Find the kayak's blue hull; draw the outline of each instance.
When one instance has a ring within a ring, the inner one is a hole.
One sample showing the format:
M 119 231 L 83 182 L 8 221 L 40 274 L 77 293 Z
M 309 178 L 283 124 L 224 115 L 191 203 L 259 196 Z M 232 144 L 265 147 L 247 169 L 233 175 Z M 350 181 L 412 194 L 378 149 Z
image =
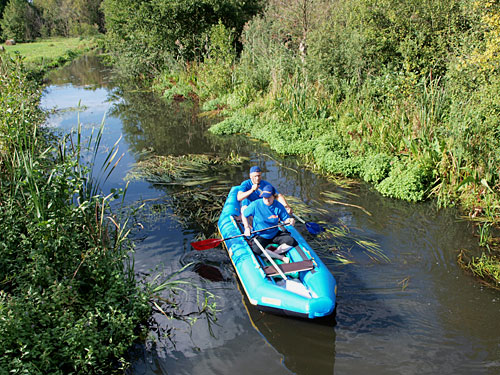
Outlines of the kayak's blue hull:
M 243 236 L 225 241 L 226 248 L 241 283 L 250 302 L 261 310 L 288 315 L 315 318 L 327 316 L 334 311 L 336 299 L 336 281 L 332 274 L 304 239 L 293 226 L 287 226 L 287 229 L 299 244 L 299 252 L 295 247 L 287 254 L 293 262 L 300 262 L 312 258 L 314 266 L 313 270 L 302 271 L 287 283 L 288 291 L 280 277 L 273 278 L 266 275 L 263 269 L 262 261 L 255 256 Z M 236 186 L 231 189 L 218 222 L 218 227 L 222 237 L 226 238 L 242 234 L 234 218 L 240 214 L 240 204 L 236 198 L 239 188 Z M 297 294 L 289 285 L 297 285 L 298 281 L 306 287 L 300 287 L 308 292 L 304 295 Z

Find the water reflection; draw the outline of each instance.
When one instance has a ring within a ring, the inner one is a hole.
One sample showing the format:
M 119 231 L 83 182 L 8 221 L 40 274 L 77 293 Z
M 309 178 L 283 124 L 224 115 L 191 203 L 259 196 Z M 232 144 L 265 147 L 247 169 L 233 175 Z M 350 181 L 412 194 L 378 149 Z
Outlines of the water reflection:
M 85 55 L 60 69 L 51 71 L 47 74 L 46 81 L 51 85 L 66 85 L 70 82 L 72 86 L 79 87 L 91 90 L 98 88 L 108 87 L 109 81 L 111 77 L 111 68 L 102 64 L 102 59 L 98 55 L 93 54 L 89 55 Z
M 315 320 L 307 320 L 292 318 L 287 318 L 259 311 L 245 298 L 245 303 L 251 322 L 269 343 L 274 348 L 282 355 L 285 366 L 294 373 L 299 375 L 320 374 L 334 374 L 335 352 L 335 312 L 327 317 Z

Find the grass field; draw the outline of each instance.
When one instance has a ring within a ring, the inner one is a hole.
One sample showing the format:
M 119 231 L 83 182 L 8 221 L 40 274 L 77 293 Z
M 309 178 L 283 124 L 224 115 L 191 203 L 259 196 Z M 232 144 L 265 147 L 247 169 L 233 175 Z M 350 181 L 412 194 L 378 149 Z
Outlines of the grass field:
M 59 59 L 61 57 L 67 56 L 69 51 L 76 52 L 83 52 L 95 48 L 97 44 L 94 39 L 82 39 L 78 37 L 73 38 L 59 38 L 41 39 L 35 42 L 29 43 L 22 43 L 11 46 L 4 45 L 6 52 L 12 54 L 18 53 L 24 57 L 27 63 L 42 63 Z

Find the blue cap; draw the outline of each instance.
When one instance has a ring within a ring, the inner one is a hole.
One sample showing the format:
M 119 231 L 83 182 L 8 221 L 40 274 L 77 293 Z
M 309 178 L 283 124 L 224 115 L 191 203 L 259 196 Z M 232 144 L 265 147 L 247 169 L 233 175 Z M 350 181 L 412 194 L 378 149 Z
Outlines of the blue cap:
M 266 185 L 263 189 L 259 197 L 268 198 L 275 195 L 275 190 L 273 186 L 271 185 Z
M 261 172 L 261 170 L 258 166 L 254 166 L 250 168 L 250 173 Z

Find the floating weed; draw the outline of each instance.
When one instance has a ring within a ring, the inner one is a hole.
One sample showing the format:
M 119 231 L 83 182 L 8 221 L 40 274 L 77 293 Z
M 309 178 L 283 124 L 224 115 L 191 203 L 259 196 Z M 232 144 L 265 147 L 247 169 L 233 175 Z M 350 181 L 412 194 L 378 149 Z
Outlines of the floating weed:
M 321 195 L 334 200 L 339 200 L 343 199 L 343 195 L 339 193 L 330 191 L 323 191 L 322 190 Z
M 500 258 L 498 255 L 482 253 L 480 256 L 471 256 L 468 251 L 462 249 L 458 256 L 458 264 L 464 269 L 470 272 L 481 280 L 485 284 L 495 289 L 500 290 Z
M 137 163 L 135 170 L 129 177 L 138 178 L 143 178 L 156 185 L 166 185 L 171 186 L 170 199 L 164 201 L 166 205 L 172 208 L 173 213 L 172 217 L 184 227 L 189 228 L 196 228 L 198 235 L 197 240 L 203 239 L 216 234 L 216 225 L 226 198 L 228 187 L 232 183 L 222 178 L 225 167 L 241 163 L 243 159 L 233 153 L 226 158 L 200 154 L 191 154 L 179 156 L 154 156 Z
M 328 197 L 329 198 L 333 198 L 324 201 L 325 203 L 335 205 L 342 205 L 350 207 L 357 208 L 361 210 L 368 215 L 371 216 L 372 214 L 364 208 L 358 205 L 351 204 L 339 201 L 342 198 L 340 194 L 331 192 L 321 192 L 321 194 Z
M 358 234 L 351 232 L 348 226 L 341 222 L 336 225 L 327 227 L 325 231 L 311 240 L 309 241 L 317 248 L 327 249 L 328 252 L 334 255 L 334 259 L 344 264 L 355 263 L 352 259 L 352 249 L 359 249 L 374 262 L 385 262 L 389 263 L 390 259 L 385 255 L 378 244 Z
M 138 179 L 143 178 L 155 184 L 167 184 L 189 186 L 202 185 L 216 182 L 220 185 L 224 183 L 218 176 L 225 165 L 240 165 L 244 159 L 232 153 L 228 157 L 224 158 L 203 154 L 191 154 L 179 156 L 156 156 L 150 157 L 137 163 L 133 171 L 127 177 L 130 179 Z
M 187 277 L 183 277 L 182 274 L 192 267 L 193 263 L 188 263 L 179 270 L 169 274 L 158 274 L 149 281 L 145 280 L 149 275 L 144 275 L 143 281 L 149 293 L 151 303 L 153 307 L 153 312 L 160 314 L 170 320 L 182 321 L 192 327 L 197 320 L 203 316 L 205 317 L 209 328 L 211 331 L 211 325 L 216 322 L 216 296 L 206 289 L 199 286 Z M 171 335 L 167 329 L 165 334 L 165 328 L 157 321 L 153 319 L 151 322 L 155 329 L 154 330 L 160 339 L 164 336 L 169 339 Z M 182 310 L 187 305 L 196 307 L 189 312 Z M 190 301 L 188 303 L 181 301 L 181 296 Z
M 286 199 L 293 205 L 294 211 L 306 221 L 310 220 L 316 222 L 325 228 L 325 232 L 323 232 L 318 235 L 308 239 L 309 243 L 317 249 L 328 249 L 327 252 L 334 255 L 324 257 L 328 259 L 333 259 L 343 264 L 354 263 L 351 253 L 351 249 L 355 247 L 360 249 L 372 260 L 376 262 L 390 262 L 389 258 L 385 255 L 378 244 L 357 234 L 352 233 L 347 225 L 340 221 L 335 226 L 320 218 L 331 215 L 330 211 L 320 208 L 322 202 L 313 201 L 314 208 L 306 204 L 296 197 L 291 196 Z M 341 195 L 333 192 L 325 192 L 325 196 L 334 197 L 341 200 Z
M 330 259 L 343 264 L 344 265 L 351 264 L 355 263 L 355 262 L 347 258 L 341 254 L 339 253 L 334 254 L 336 255 L 322 255 L 322 258 L 326 259 Z
M 409 283 L 410 278 L 409 276 L 405 278 L 399 282 L 398 281 L 398 285 L 401 285 L 402 291 L 403 291 L 407 288 Z
M 204 236 L 212 236 L 216 234 L 216 225 L 227 195 L 227 187 L 225 190 L 217 189 L 210 189 L 208 190 L 198 187 L 172 194 L 172 198 L 171 205 L 175 215 L 175 219 L 185 227 L 191 227 L 195 225 L 201 233 L 198 236 L 197 240 L 204 239 Z
M 293 206 L 294 211 L 296 211 L 300 216 L 305 215 L 309 216 L 313 215 L 316 211 L 316 209 L 315 209 L 310 206 L 306 204 L 301 200 L 300 199 L 293 196 L 287 196 L 286 198 L 289 203 Z

